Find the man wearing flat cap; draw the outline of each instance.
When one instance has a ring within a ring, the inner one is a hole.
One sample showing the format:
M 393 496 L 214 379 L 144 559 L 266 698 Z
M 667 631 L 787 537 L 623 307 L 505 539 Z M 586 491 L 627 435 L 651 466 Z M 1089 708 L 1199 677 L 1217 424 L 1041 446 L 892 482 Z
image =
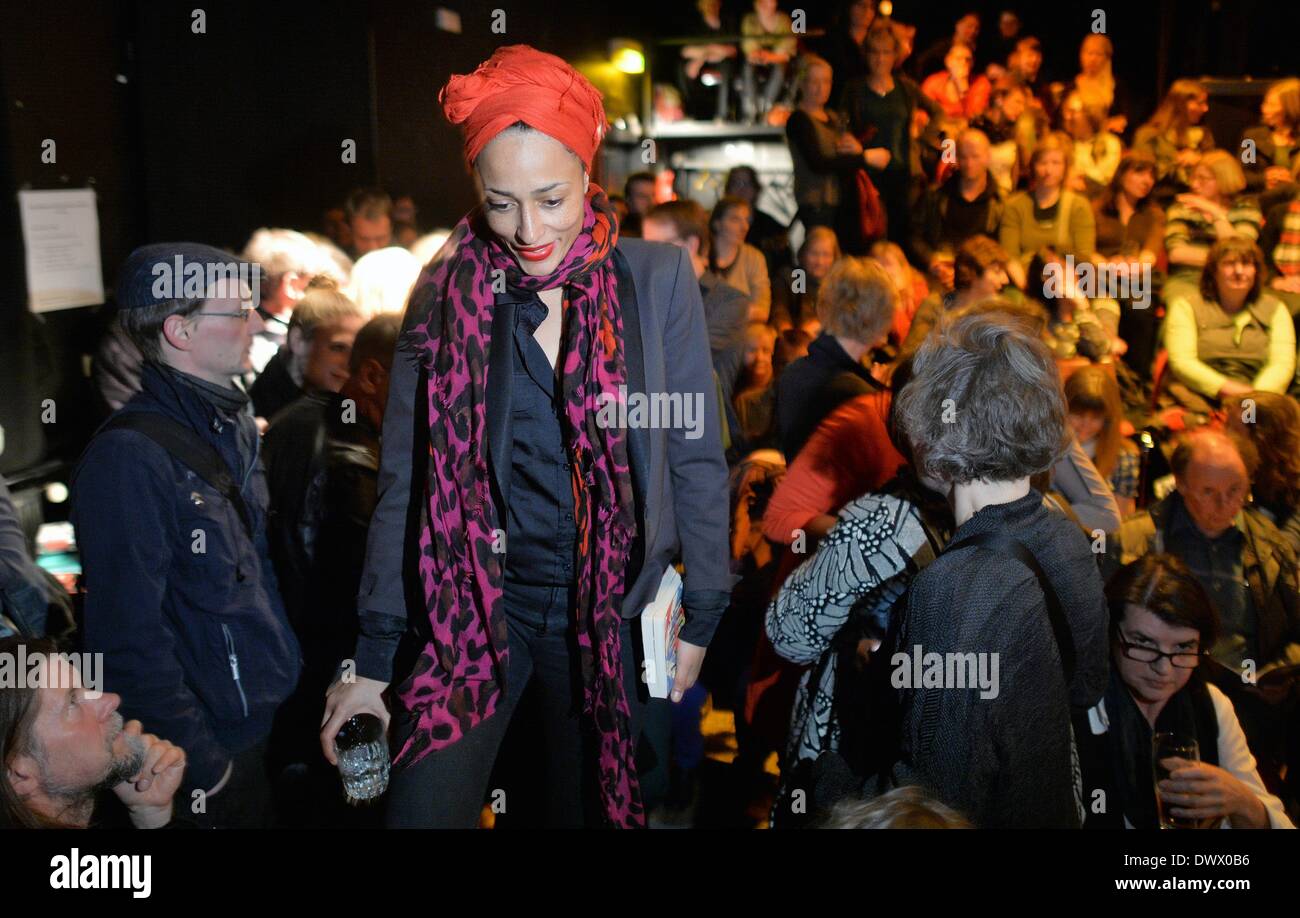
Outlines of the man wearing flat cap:
M 117 290 L 121 325 L 145 357 L 141 391 L 107 421 L 91 441 L 74 475 L 72 512 L 86 580 L 85 651 L 103 653 L 106 689 L 122 695 L 121 713 L 184 749 L 189 765 L 180 797 L 200 825 L 231 827 L 264 825 L 270 815 L 270 788 L 264 765 L 265 747 L 277 709 L 295 687 L 301 666 L 299 646 L 287 620 L 269 558 L 265 527 L 267 492 L 255 423 L 233 378 L 249 370 L 249 347 L 263 323 L 251 300 L 258 286 L 249 265 L 218 249 L 193 243 L 163 243 L 135 249 L 121 269 Z

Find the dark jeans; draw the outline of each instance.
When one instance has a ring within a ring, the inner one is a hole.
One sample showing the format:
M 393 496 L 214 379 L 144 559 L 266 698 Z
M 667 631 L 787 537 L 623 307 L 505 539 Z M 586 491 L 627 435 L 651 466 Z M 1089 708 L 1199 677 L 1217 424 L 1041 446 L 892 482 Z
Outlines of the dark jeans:
M 742 66 L 742 94 L 741 99 L 742 113 L 746 122 L 756 123 L 764 118 L 777 102 L 785 83 L 786 64 L 755 65 L 746 60 Z M 761 80 L 764 84 L 760 95 L 757 85 Z
M 581 712 L 582 697 L 570 587 L 538 587 L 509 584 L 505 598 L 509 637 L 509 658 L 505 693 L 493 715 L 475 727 L 457 742 L 391 774 L 388 795 L 387 825 L 391 828 L 476 828 L 484 802 L 502 803 L 509 814 L 512 788 L 493 788 L 492 799 L 487 799 L 492 769 L 513 714 L 530 683 L 537 692 L 546 798 L 545 817 L 548 827 L 600 826 L 601 815 L 595 791 L 594 743 Z M 644 706 L 633 636 L 637 621 L 624 621 L 620 632 L 625 688 L 628 697 L 634 745 L 640 731 Z M 414 726 L 407 712 L 397 711 L 393 749 L 400 749 Z

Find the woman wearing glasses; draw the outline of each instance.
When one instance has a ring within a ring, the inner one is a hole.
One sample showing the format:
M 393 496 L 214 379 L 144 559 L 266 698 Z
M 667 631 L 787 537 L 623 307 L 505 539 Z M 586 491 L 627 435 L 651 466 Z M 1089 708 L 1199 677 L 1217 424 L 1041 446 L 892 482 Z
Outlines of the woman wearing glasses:
M 1279 799 L 1266 791 L 1230 700 L 1206 679 L 1206 656 L 1219 628 L 1219 616 L 1210 599 L 1184 563 L 1170 554 L 1151 554 L 1124 567 L 1107 584 L 1113 666 L 1105 698 L 1087 712 L 1086 725 L 1075 725 L 1089 814 L 1085 828 L 1157 828 L 1159 824 L 1151 749 L 1154 732 L 1170 732 L 1196 740 L 1201 761 L 1164 760 L 1173 770 L 1158 790 L 1172 818 L 1194 820 L 1204 827 L 1223 825 L 1238 828 L 1294 828 Z

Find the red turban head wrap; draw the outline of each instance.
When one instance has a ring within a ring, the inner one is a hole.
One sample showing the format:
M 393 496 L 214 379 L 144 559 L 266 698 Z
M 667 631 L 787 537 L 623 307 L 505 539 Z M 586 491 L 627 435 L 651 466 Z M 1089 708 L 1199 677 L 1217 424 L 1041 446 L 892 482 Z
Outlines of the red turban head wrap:
M 470 75 L 453 75 L 438 96 L 449 122 L 463 126 L 466 158 L 472 164 L 480 152 L 500 132 L 520 121 L 564 144 L 579 157 L 588 170 L 607 126 L 601 95 L 591 83 L 561 58 L 524 45 L 502 46 Z

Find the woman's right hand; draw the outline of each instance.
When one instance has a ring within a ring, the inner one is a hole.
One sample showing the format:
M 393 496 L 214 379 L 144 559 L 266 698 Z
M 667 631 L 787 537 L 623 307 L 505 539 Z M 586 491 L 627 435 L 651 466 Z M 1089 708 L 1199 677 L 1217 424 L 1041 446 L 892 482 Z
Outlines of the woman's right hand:
M 390 721 L 390 715 L 382 699 L 382 693 L 387 687 L 388 683 L 377 680 L 356 676 L 353 682 L 337 681 L 327 690 L 324 716 L 320 736 L 322 752 L 331 765 L 338 765 L 334 740 L 341 728 L 351 717 L 364 713 L 372 714 L 380 719 L 386 732 Z

